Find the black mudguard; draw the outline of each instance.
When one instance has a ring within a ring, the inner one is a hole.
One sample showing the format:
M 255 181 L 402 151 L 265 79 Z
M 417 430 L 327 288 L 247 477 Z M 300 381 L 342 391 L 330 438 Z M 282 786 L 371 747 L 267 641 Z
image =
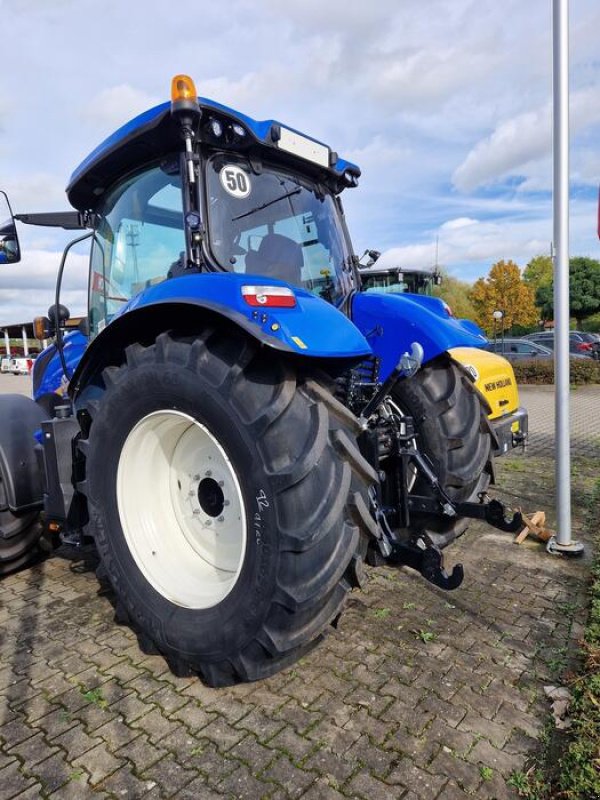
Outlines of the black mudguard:
M 21 513 L 41 507 L 43 503 L 42 482 L 35 452 L 36 441 L 34 435 L 41 427 L 41 423 L 47 416 L 43 409 L 32 400 L 22 395 L 0 395 L 0 475 L 5 496 L 0 498 L 0 506 L 6 506 L 14 513 Z

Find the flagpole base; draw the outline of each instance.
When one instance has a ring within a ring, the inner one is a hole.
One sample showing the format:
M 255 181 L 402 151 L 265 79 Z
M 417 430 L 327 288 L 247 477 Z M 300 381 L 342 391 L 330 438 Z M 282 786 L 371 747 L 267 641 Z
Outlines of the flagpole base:
M 573 541 L 568 544 L 559 544 L 555 536 L 553 536 L 548 541 L 546 547 L 547 552 L 554 555 L 559 554 L 574 557 L 580 557 L 584 552 L 584 546 L 581 542 Z

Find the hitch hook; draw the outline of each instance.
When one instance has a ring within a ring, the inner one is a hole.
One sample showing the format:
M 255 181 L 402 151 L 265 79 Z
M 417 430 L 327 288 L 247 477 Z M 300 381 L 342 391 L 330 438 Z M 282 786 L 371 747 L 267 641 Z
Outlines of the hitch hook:
M 439 549 L 434 547 L 428 547 L 423 554 L 421 573 L 427 580 L 442 589 L 447 590 L 453 590 L 459 587 L 463 581 L 464 575 L 464 569 L 462 564 L 456 564 L 449 575 L 444 566 L 443 555 Z
M 486 506 L 485 511 L 487 522 L 500 530 L 507 532 L 518 532 L 523 526 L 523 521 L 522 514 L 518 511 L 513 514 L 512 519 L 506 518 L 505 513 L 506 509 L 504 505 L 496 499 L 492 499 Z

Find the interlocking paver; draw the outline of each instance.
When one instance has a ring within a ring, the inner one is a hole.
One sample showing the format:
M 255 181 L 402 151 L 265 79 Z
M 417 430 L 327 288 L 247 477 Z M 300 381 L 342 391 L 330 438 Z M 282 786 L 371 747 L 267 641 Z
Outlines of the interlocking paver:
M 8 752 L 11 755 L 16 755 L 22 762 L 33 766 L 48 757 L 58 752 L 58 747 L 49 745 L 40 731 L 33 736 L 27 739 L 22 743 L 11 748 Z
M 190 731 L 195 732 L 199 731 L 206 727 L 210 722 L 216 719 L 217 714 L 206 712 L 195 700 L 190 700 L 186 705 L 178 709 L 171 715 L 171 719 L 178 720 L 182 722 Z
M 90 784 L 95 785 L 125 764 L 123 759 L 119 759 L 112 755 L 107 748 L 104 741 L 92 749 L 88 751 L 82 756 L 72 762 L 74 767 L 84 767 L 90 776 Z
M 73 767 L 67 759 L 67 755 L 64 752 L 60 751 L 34 766 L 26 765 L 23 770 L 33 778 L 39 781 L 45 793 L 51 794 L 65 784 L 69 782 L 70 777 L 73 773 Z
M 260 773 L 259 777 L 266 782 L 272 782 L 281 787 L 286 791 L 288 796 L 293 799 L 301 797 L 316 779 L 314 773 L 295 768 L 290 760 L 285 756 L 281 756 L 275 760 L 264 770 Z
M 18 762 L 14 761 L 9 764 L 0 770 L 0 787 L 2 787 L 3 796 L 3 800 L 9 800 L 23 792 L 34 783 L 33 779 L 24 775 L 20 770 Z
M 429 771 L 434 774 L 443 777 L 452 776 L 453 780 L 463 789 L 471 794 L 475 793 L 482 780 L 479 766 L 466 761 L 456 756 L 442 748 L 438 754 L 429 766 Z
M 474 763 L 479 763 L 498 771 L 507 778 L 514 769 L 514 759 L 513 755 L 497 748 L 485 740 L 480 739 L 466 758 Z
M 184 768 L 177 762 L 172 754 L 167 754 L 162 759 L 146 769 L 141 776 L 143 779 L 155 782 L 168 791 L 168 796 L 171 796 L 188 784 L 196 777 L 196 773 L 192 770 Z
M 1 726 L 0 733 L 0 744 L 7 749 L 23 742 L 35 735 L 36 730 L 25 723 L 22 718 L 14 716 Z
M 386 800 L 403 798 L 407 789 L 399 783 L 392 787 L 389 784 L 375 778 L 365 771 L 360 771 L 352 780 L 348 785 L 348 789 L 352 797 L 362 798 L 360 800 Z
M 177 792 L 174 796 L 177 800 L 223 800 L 224 795 L 220 792 L 209 788 L 203 778 L 197 778 Z
M 279 755 L 277 750 L 265 746 L 258 742 L 254 736 L 249 733 L 246 737 L 228 751 L 228 755 L 237 760 L 245 763 L 253 768 L 257 772 L 262 770 Z
M 232 772 L 218 784 L 218 791 L 229 797 L 234 797 L 238 800 L 259 800 L 259 798 L 267 798 L 273 792 L 273 784 L 265 782 L 256 778 L 253 774 L 251 769 L 244 765 L 239 765 L 239 767 Z
M 447 776 L 439 776 L 419 767 L 407 759 L 403 759 L 387 777 L 387 781 L 391 784 L 399 784 L 409 788 L 415 795 L 423 800 L 430 800 L 438 795 L 447 780 Z
M 60 735 L 50 739 L 51 743 L 59 746 L 68 754 L 70 758 L 75 759 L 97 746 L 102 741 L 97 738 L 93 738 L 87 734 L 81 724 L 78 724 Z
M 292 728 L 286 727 L 275 736 L 269 743 L 269 747 L 284 753 L 295 763 L 300 763 L 316 748 L 313 742 L 301 736 Z
M 159 800 L 161 794 L 159 785 L 154 781 L 146 780 L 142 780 L 134 774 L 130 766 L 124 766 L 114 772 L 102 782 L 102 788 L 114 796 L 126 798 L 126 800 Z M 203 795 L 197 794 L 195 800 L 203 800 Z
M 276 735 L 286 725 L 280 720 L 274 720 L 258 709 L 253 711 L 237 723 L 235 727 L 245 736 L 246 731 L 252 733 L 262 742 L 266 743 Z M 225 730 L 225 726 L 217 720 L 210 724 L 220 730 Z M 208 728 L 203 729 L 203 735 L 207 735 Z M 232 741 L 230 747 L 237 742 Z M 239 735 L 238 742 L 243 737 Z
M 162 758 L 166 752 L 164 748 L 152 744 L 145 735 L 140 735 L 113 753 L 118 757 L 125 757 L 132 763 L 137 773 L 141 773 L 149 766 Z

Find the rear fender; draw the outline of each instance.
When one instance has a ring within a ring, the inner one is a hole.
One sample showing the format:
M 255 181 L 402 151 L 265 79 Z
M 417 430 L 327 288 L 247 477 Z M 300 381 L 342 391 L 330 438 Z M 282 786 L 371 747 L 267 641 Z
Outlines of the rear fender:
M 83 356 L 71 383 L 71 393 L 75 396 L 96 379 L 106 365 L 122 363 L 125 348 L 135 342 L 145 345 L 152 344 L 161 332 L 173 331 L 181 335 L 193 335 L 209 322 L 234 326 L 267 347 L 294 357 L 315 360 L 322 369 L 339 369 L 340 364 L 348 366 L 372 354 L 368 342 L 352 322 L 332 305 L 302 289 L 291 287 L 277 279 L 228 273 L 191 275 L 172 279 L 148 288 L 129 302 L 93 340 Z M 241 291 L 242 285 L 266 285 L 293 288 L 297 303 L 294 308 L 251 307 L 243 298 Z
M 46 418 L 46 414 L 33 400 L 21 395 L 2 395 L 0 399 L 0 463 L 0 475 L 4 490 L 0 495 L 0 507 L 6 506 L 14 513 L 21 513 L 41 507 L 43 502 L 41 477 L 35 452 L 35 433 L 40 430 L 42 421 Z
M 380 360 L 380 377 L 383 381 L 396 365 L 401 355 L 410 351 L 412 342 L 419 342 L 424 349 L 424 363 L 455 347 L 469 347 L 482 348 L 488 341 L 473 324 L 463 325 L 461 321 L 447 315 L 443 308 L 443 304 L 423 303 L 421 298 L 417 301 L 408 295 L 397 294 L 381 294 L 368 292 L 356 294 L 353 299 L 351 313 L 353 322 L 366 338 L 374 353 Z

